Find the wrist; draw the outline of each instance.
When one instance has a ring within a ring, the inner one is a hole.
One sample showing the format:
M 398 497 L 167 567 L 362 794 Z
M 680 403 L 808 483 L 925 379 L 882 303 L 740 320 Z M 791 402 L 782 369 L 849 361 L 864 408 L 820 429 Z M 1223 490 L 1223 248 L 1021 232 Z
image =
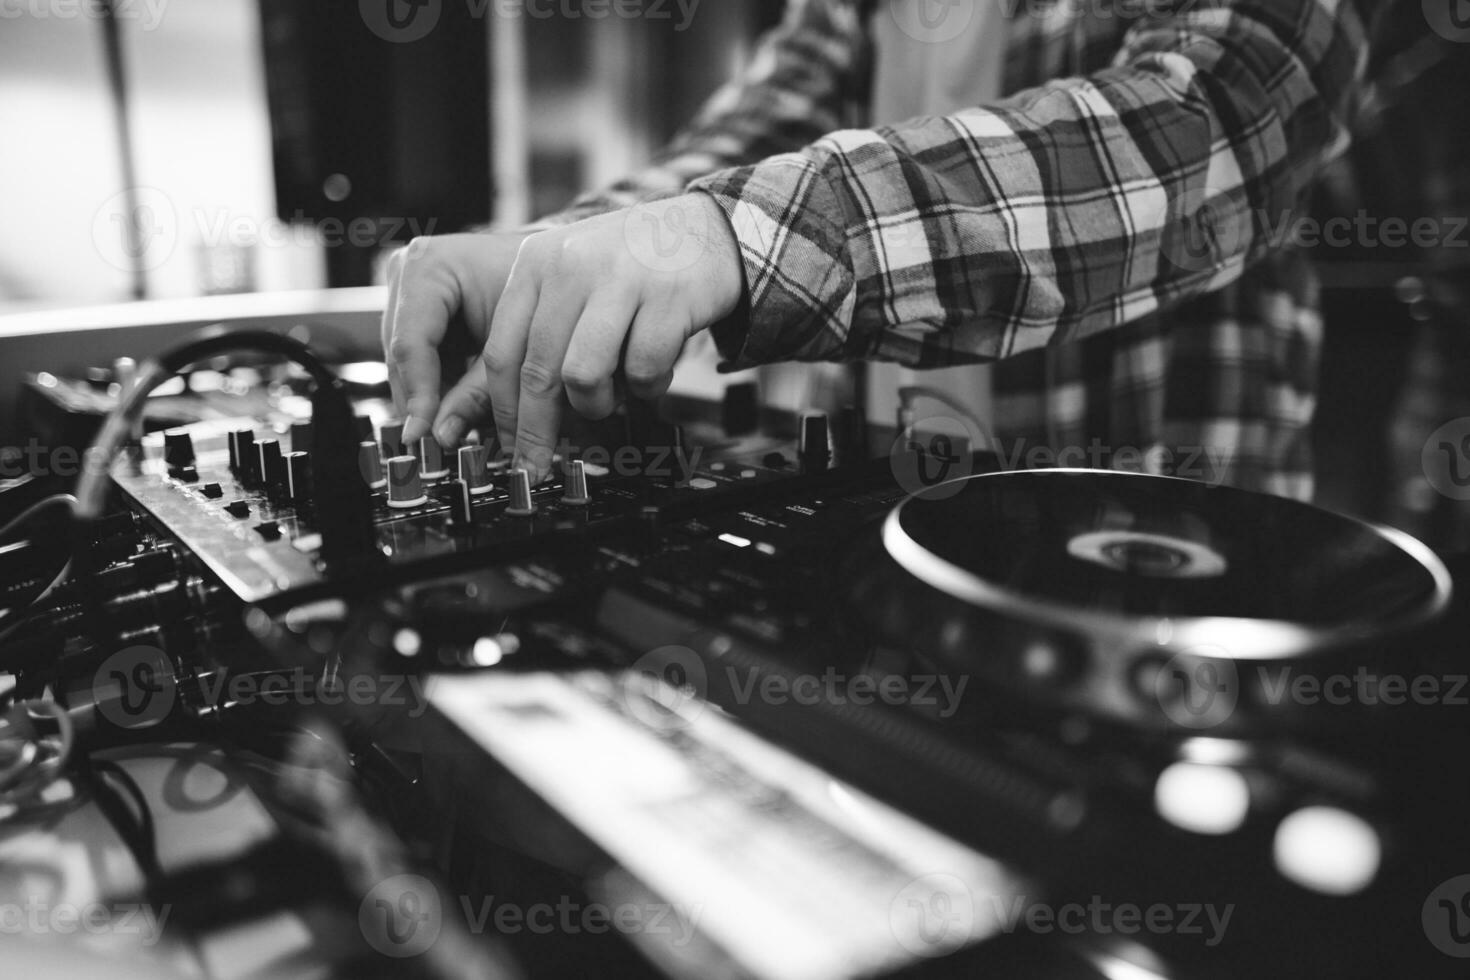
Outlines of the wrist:
M 685 195 L 704 217 L 702 224 L 706 232 L 713 290 L 714 320 L 723 320 L 736 311 L 744 299 L 746 292 L 745 272 L 739 242 L 728 214 L 712 195 L 700 191 Z

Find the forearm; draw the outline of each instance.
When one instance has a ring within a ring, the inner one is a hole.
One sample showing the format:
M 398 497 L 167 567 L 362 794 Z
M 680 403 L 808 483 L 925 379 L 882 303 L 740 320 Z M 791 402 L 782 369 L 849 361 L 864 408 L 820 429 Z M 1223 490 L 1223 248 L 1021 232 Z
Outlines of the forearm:
M 1314 0 L 1216 1 L 1132 30 L 1113 67 L 1085 78 L 1058 81 L 991 106 L 879 130 L 837 132 L 795 153 L 713 175 L 692 185 L 714 196 L 729 216 L 741 245 L 750 302 L 750 321 L 719 333 L 722 351 L 737 366 L 787 359 L 885 358 L 920 365 L 991 359 L 1106 329 L 1229 282 L 1266 251 L 1324 159 L 1341 149 L 1367 53 L 1365 26 L 1351 0 L 1332 8 Z

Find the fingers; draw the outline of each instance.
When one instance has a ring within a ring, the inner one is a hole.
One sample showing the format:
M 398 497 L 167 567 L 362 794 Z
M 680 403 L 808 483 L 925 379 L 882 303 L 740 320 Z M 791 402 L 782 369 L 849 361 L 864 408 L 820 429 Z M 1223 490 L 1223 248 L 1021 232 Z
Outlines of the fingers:
M 430 425 L 437 415 L 439 404 L 440 368 L 438 348 L 444 338 L 449 320 L 461 304 L 461 289 L 452 265 L 434 254 L 435 246 L 431 239 L 418 238 L 405 249 L 397 278 L 397 292 L 387 350 L 389 364 L 399 377 L 406 417 L 403 439 L 410 443 L 428 434 Z
M 477 358 L 462 377 L 444 397 L 433 429 L 436 440 L 446 449 L 452 450 L 457 448 L 471 428 L 491 419 L 492 413 L 488 378 L 483 358 Z
M 519 373 L 519 396 L 514 448 L 516 465 L 526 468 L 537 483 L 550 473 L 555 444 L 560 430 L 563 388 L 562 369 L 575 326 L 585 307 L 586 296 L 569 283 L 551 279 L 543 287 L 529 327 L 525 358 Z
M 514 445 L 519 397 L 519 373 L 526 354 L 528 328 L 536 308 L 539 295 L 539 280 L 534 263 L 527 261 L 529 239 L 517 260 L 495 312 L 481 358 L 498 438 L 502 446 L 509 449 Z
M 398 286 L 403 260 L 403 249 L 398 249 L 391 254 L 386 265 L 386 275 L 388 287 L 388 293 L 380 328 L 380 340 L 387 368 L 391 394 L 395 407 L 395 412 L 400 413 L 405 410 L 404 393 L 398 372 L 389 353 L 399 290 Z
M 606 418 L 615 410 L 618 399 L 615 385 L 624 343 L 637 310 L 637 294 L 626 288 L 598 290 L 590 297 L 572 336 L 562 367 L 562 382 L 572 407 L 584 417 L 596 420 Z
M 648 400 L 658 398 L 668 390 L 673 378 L 674 368 L 684 345 L 688 324 L 680 321 L 680 316 L 669 304 L 656 302 L 641 306 L 631 327 L 624 363 L 624 372 L 629 393 L 638 398 Z

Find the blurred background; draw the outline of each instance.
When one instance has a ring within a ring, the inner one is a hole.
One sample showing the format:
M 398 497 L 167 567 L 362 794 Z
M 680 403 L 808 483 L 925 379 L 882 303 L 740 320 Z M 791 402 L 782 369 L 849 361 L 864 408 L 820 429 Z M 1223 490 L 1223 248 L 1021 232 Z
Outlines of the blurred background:
M 783 0 L 637 0 L 641 15 L 591 17 L 580 3 L 402 0 L 391 3 L 278 0 L 14 0 L 0 21 L 0 312 L 0 393 L 0 442 L 11 444 L 22 435 L 9 393 L 25 371 L 79 372 L 151 343 L 155 313 L 130 318 L 122 304 L 145 300 L 183 303 L 209 296 L 249 297 L 239 309 L 266 319 L 305 313 L 350 332 L 372 316 L 382 255 L 416 235 L 527 221 L 643 163 L 714 88 L 748 58 L 756 36 L 780 17 Z M 1470 210 L 1469 47 L 1430 30 L 1420 2 L 1395 4 L 1394 41 L 1375 56 L 1373 111 L 1364 119 L 1356 150 L 1322 182 L 1315 217 L 1434 218 L 1445 233 L 1433 247 L 1352 244 L 1312 249 L 1324 278 L 1327 346 L 1317 436 L 1319 502 L 1366 517 L 1391 521 L 1440 545 L 1470 546 L 1467 503 L 1425 481 L 1426 458 L 1444 425 L 1470 416 L 1466 331 L 1470 232 L 1449 233 Z M 821 367 L 764 371 L 768 399 L 796 406 L 845 383 Z M 874 417 L 892 417 L 883 395 L 914 374 L 880 366 L 868 370 Z M 700 347 L 680 374 L 687 391 L 728 383 L 714 374 L 712 351 Z M 169 323 L 208 322 L 214 308 L 165 306 Z M 114 345 L 113 325 L 145 331 Z M 983 370 L 956 383 L 984 386 Z M 73 341 L 62 347 L 51 336 L 64 328 Z
M 0 243 L 0 313 L 47 306 L 195 296 L 210 293 L 369 285 L 376 254 L 421 232 L 448 233 L 493 220 L 515 223 L 564 205 L 578 190 L 615 178 L 646 159 L 747 56 L 752 38 L 780 14 L 781 0 L 696 4 L 690 17 L 674 2 L 649 2 L 651 15 L 587 17 L 574 5 L 535 1 L 523 16 L 483 16 L 509 6 L 502 0 L 425 6 L 416 24 L 434 24 L 421 38 L 365 16 L 356 0 L 304 4 L 283 0 L 116 0 L 111 6 L 78 0 L 72 4 L 20 5 L 0 23 L 0 127 L 8 135 L 0 159 L 0 205 L 12 231 Z M 143 238 L 126 242 L 132 206 Z M 140 188 L 135 201 L 120 196 L 128 185 Z

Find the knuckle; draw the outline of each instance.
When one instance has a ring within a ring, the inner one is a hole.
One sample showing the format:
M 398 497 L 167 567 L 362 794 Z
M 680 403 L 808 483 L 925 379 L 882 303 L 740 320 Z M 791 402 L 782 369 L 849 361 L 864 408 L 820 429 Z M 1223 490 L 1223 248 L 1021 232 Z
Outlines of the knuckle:
M 505 378 L 512 366 L 512 358 L 491 339 L 482 351 L 481 358 L 482 363 L 488 375 L 495 378 Z
M 433 246 L 433 238 L 421 235 L 413 238 L 404 249 L 394 257 L 401 256 L 400 265 L 420 261 L 427 258 Z
M 559 392 L 561 383 L 559 373 L 549 368 L 543 363 L 533 360 L 527 360 L 520 369 L 520 384 L 523 391 L 534 396 L 546 396 Z
M 489 392 L 479 386 L 469 386 L 461 390 L 462 401 L 460 406 L 466 413 L 478 417 L 484 417 L 489 414 L 492 408 Z
M 569 363 L 563 366 L 562 377 L 562 382 L 568 390 L 576 392 L 591 392 L 600 387 L 604 380 L 602 373 L 585 364 L 573 364 Z
M 586 238 L 580 235 L 568 235 L 561 240 L 558 250 L 558 260 L 560 265 L 564 267 L 575 267 L 580 265 L 590 256 L 592 249 Z
M 402 332 L 396 332 L 388 339 L 387 354 L 391 362 L 400 364 L 406 362 L 415 356 L 417 352 L 417 345 L 408 335 Z

